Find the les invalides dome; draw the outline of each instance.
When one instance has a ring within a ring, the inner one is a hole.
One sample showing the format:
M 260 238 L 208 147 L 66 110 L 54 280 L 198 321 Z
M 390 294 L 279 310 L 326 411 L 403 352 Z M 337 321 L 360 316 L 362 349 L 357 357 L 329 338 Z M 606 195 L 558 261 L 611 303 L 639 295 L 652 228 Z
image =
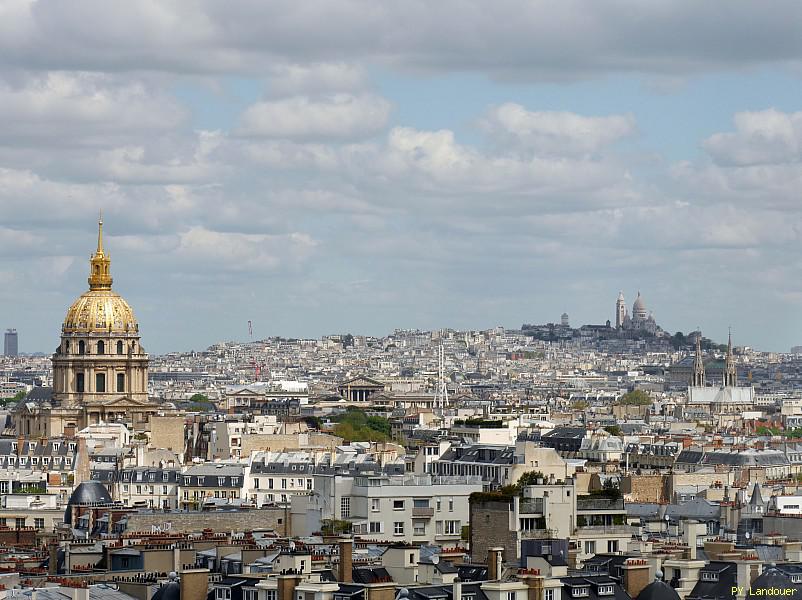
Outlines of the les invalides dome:
M 60 343 L 53 356 L 53 388 L 21 404 L 15 412 L 17 432 L 23 435 L 47 436 L 68 434 L 92 424 L 117 422 L 124 423 L 135 431 L 147 428 L 149 417 L 157 411 L 157 406 L 148 400 L 148 357 L 140 343 L 139 327 L 130 305 L 112 289 L 111 262 L 103 247 L 103 219 L 98 222 L 97 249 L 90 259 L 89 290 L 77 298 L 67 311 L 62 327 Z

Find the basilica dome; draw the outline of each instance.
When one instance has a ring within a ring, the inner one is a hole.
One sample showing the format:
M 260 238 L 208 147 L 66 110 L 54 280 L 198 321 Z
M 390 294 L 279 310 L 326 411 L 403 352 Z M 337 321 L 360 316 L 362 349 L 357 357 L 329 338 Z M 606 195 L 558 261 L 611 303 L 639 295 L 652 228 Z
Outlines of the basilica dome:
M 632 313 L 633 319 L 646 319 L 648 314 L 645 304 L 639 292 L 638 291 L 638 295 L 633 305 Z
M 102 229 L 102 218 L 98 225 L 98 242 L 97 249 L 90 260 L 89 290 L 80 296 L 68 309 L 62 328 L 63 333 L 132 334 L 138 333 L 138 325 L 130 306 L 121 296 L 112 290 L 112 278 L 110 272 L 110 257 L 106 255 L 103 248 Z

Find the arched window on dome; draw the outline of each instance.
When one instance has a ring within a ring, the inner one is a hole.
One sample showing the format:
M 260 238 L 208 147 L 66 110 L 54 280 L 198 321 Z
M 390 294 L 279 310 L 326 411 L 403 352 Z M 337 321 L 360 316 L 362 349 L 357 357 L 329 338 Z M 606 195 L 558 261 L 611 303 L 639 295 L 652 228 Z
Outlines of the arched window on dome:
M 123 348 L 124 346 L 122 341 L 118 341 L 117 344 L 117 354 L 119 355 L 123 354 Z
M 95 387 L 95 391 L 99 393 L 105 393 L 106 389 L 105 382 L 106 384 L 105 377 L 105 373 L 97 373 L 96 376 Z
M 70 350 L 70 345 L 69 341 L 65 341 L 64 343 L 64 347 L 63 351 L 65 354 L 69 354 Z
M 125 375 L 122 373 L 118 373 L 116 379 L 117 379 L 116 384 L 117 384 L 116 391 L 119 392 L 124 392 L 125 390 Z
M 105 344 L 102 340 L 97 343 L 97 354 L 102 355 L 105 353 Z
M 85 354 L 85 343 L 82 339 L 78 344 L 78 354 L 82 355 Z
M 83 373 L 79 373 L 77 374 L 76 375 L 76 392 L 81 393 L 85 391 L 84 375 Z

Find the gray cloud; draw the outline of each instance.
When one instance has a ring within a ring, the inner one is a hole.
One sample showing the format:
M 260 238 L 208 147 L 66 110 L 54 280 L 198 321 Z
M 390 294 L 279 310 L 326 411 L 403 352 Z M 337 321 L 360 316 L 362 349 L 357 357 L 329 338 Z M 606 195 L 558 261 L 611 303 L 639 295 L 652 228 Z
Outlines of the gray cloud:
M 802 41 L 797 34 L 802 23 L 802 6 L 790 0 L 775 1 L 770 7 L 746 0 L 697 3 L 691 0 L 645 3 L 632 0 L 605 0 L 589 4 L 578 0 L 544 1 L 504 0 L 490 4 L 478 1 L 450 0 L 434 3 L 417 0 L 401 4 L 322 0 L 300 4 L 289 0 L 268 3 L 236 2 L 146 2 L 120 6 L 97 0 L 59 0 L 42 4 L 15 0 L 6 4 L 0 32 L 0 60 L 11 66 L 32 69 L 119 71 L 157 70 L 178 73 L 264 72 L 266 63 L 295 64 L 360 61 L 365 58 L 410 69 L 480 71 L 499 77 L 566 79 L 594 76 L 606 72 L 644 72 L 669 75 L 773 63 L 797 64 L 802 56 Z

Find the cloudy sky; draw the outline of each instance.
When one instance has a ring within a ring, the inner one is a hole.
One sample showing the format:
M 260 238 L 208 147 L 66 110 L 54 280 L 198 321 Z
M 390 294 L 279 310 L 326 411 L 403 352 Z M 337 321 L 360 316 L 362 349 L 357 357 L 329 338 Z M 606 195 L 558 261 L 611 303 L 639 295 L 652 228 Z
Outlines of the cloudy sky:
M 116 288 L 133 305 L 150 352 L 204 347 L 221 339 L 247 339 L 247 320 L 253 320 L 255 336 L 314 336 L 342 332 L 382 334 L 398 327 L 484 328 L 554 321 L 566 310 L 573 325 L 610 319 L 620 289 L 630 305 L 639 289 L 659 323 L 671 331 L 700 328 L 716 340 L 732 325 L 736 343 L 781 351 L 802 339 L 802 3 L 789 1 L 610 0 L 382 1 L 327 0 L 253 2 L 215 1 L 0 0 L 0 327 L 18 327 L 22 351 L 52 351 L 66 307 L 86 288 L 87 259 L 94 246 L 98 210 L 102 207 Z

